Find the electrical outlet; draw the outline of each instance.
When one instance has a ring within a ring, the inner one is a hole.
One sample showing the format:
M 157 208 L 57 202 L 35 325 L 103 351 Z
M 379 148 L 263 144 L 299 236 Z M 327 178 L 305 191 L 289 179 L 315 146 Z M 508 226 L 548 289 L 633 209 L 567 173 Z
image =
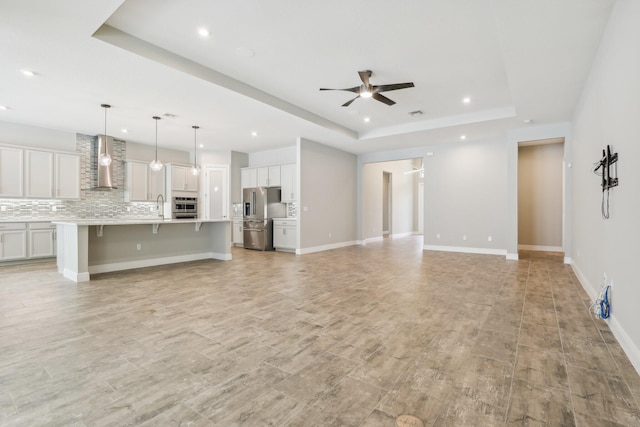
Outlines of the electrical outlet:
M 466 241 L 467 240 L 467 236 L 465 235 L 463 235 L 462 238 L 463 241 Z
M 54 205 L 51 206 L 51 211 L 55 212 L 57 211 L 57 207 Z
M 439 239 L 440 239 L 440 234 L 438 234 L 440 233 L 436 234 L 436 238 Z
M 7 208 L 8 207 L 3 205 L 1 206 L 0 207 L 0 211 L 5 212 L 6 212 Z
M 136 248 L 136 250 L 140 251 L 142 249 L 142 245 L 139 243 L 137 243 Z
M 150 212 L 154 212 L 156 211 L 156 207 L 154 206 L 150 206 Z
M 488 236 L 488 242 L 492 242 L 492 236 Z
M 330 239 L 332 237 L 332 233 L 329 233 L 328 236 Z
M 129 206 L 127 206 L 126 209 L 127 212 L 130 212 L 131 211 L 131 207 Z

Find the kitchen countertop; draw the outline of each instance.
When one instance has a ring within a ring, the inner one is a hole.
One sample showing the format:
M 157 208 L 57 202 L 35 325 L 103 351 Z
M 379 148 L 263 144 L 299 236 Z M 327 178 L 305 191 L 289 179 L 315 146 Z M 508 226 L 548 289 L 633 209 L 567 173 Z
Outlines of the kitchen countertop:
M 147 224 L 173 224 L 196 223 L 230 222 L 229 220 L 223 219 L 215 219 L 211 220 L 203 219 L 160 219 L 162 218 L 154 219 L 98 219 L 63 219 L 50 221 L 55 224 L 74 225 L 84 226 L 105 225 L 124 225 Z
M 282 220 L 295 221 L 298 219 L 294 217 L 283 217 L 281 218 L 271 218 L 274 220 Z

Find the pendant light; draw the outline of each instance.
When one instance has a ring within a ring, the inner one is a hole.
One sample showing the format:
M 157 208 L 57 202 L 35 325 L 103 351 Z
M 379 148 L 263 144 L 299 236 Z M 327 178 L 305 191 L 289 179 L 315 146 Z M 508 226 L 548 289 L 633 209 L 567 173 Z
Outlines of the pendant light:
M 157 116 L 152 116 L 155 121 L 155 158 L 150 164 L 150 168 L 154 171 L 159 171 L 162 169 L 163 165 L 158 159 L 158 153 L 157 130 L 158 122 L 161 118 Z
M 197 145 L 196 136 L 197 130 L 200 127 L 195 125 L 191 127 L 194 129 L 194 162 L 192 168 L 191 166 L 191 171 L 192 175 L 196 176 L 200 174 L 200 169 L 198 165 L 197 164 Z
M 104 108 L 105 117 L 104 122 L 105 123 L 104 130 L 104 150 L 99 155 L 98 161 L 100 166 L 104 166 L 107 167 L 111 164 L 112 160 L 111 156 L 107 153 L 107 109 L 112 107 L 108 104 L 101 104 L 101 107 Z

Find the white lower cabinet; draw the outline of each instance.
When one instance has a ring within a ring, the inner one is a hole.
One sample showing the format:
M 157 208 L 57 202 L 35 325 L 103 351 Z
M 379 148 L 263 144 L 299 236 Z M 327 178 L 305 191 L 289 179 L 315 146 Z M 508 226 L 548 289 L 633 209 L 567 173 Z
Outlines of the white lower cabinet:
M 237 246 L 243 246 L 243 221 L 241 220 L 233 220 L 232 237 L 232 243 Z
M 28 235 L 29 244 L 28 247 L 28 258 L 37 258 L 52 257 L 56 255 L 56 225 L 49 223 L 30 223 L 28 227 L 29 228 Z
M 48 258 L 56 256 L 56 226 L 48 222 L 35 222 L 31 223 L 0 223 L 0 262 L 5 261 L 15 261 L 42 258 Z
M 273 242 L 276 250 L 295 251 L 297 243 L 296 219 L 273 219 Z
M 25 223 L 4 223 L 0 225 L 0 261 L 5 261 L 18 260 L 27 258 L 27 231 Z

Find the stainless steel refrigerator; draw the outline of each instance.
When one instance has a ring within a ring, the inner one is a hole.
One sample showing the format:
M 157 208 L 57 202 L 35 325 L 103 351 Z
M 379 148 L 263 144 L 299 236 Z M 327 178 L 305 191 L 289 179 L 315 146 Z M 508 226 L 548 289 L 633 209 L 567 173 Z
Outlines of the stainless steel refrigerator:
M 279 218 L 286 217 L 286 205 L 281 202 L 281 192 L 280 188 L 274 187 L 256 187 L 243 189 L 243 231 L 244 247 L 248 249 L 261 250 L 274 250 L 273 243 L 273 218 Z

